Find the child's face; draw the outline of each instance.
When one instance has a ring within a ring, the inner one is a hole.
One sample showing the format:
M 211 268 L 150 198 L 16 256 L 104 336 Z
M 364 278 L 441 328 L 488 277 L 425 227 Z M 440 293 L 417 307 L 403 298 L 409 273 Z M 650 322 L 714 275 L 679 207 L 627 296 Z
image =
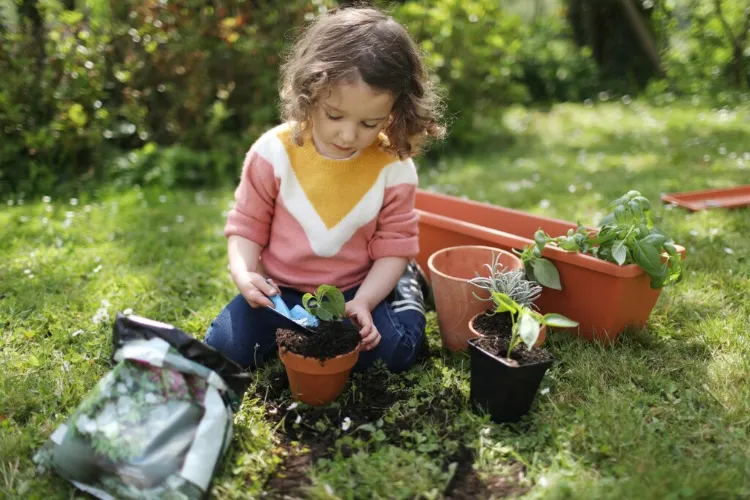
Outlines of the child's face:
M 394 98 L 390 92 L 377 92 L 370 86 L 358 79 L 356 82 L 337 85 L 330 92 L 326 92 L 317 103 L 312 114 L 312 132 L 315 146 L 322 155 L 336 159 L 344 159 L 369 146 L 377 139 L 379 134 L 388 123 L 394 103 Z

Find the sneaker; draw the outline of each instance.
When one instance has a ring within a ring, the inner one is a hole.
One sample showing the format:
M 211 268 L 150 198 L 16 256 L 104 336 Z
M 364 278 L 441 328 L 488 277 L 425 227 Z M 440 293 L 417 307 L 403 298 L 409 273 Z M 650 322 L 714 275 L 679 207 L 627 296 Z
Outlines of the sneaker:
M 429 293 L 430 288 L 424 273 L 416 261 L 411 260 L 391 295 L 391 302 L 394 312 L 399 312 L 407 310 L 416 310 L 425 315 L 425 300 Z

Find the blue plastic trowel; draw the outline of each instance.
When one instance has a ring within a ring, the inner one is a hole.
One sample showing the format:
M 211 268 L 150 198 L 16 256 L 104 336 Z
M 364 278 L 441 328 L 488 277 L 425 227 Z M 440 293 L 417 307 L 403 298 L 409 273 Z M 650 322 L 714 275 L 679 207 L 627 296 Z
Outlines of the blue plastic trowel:
M 297 331 L 300 331 L 306 334 L 315 334 L 314 328 L 319 325 L 319 319 L 297 304 L 290 310 L 283 300 L 280 294 L 278 294 L 268 298 L 274 303 L 274 308 L 268 307 L 268 309 L 279 316 L 286 328 Z

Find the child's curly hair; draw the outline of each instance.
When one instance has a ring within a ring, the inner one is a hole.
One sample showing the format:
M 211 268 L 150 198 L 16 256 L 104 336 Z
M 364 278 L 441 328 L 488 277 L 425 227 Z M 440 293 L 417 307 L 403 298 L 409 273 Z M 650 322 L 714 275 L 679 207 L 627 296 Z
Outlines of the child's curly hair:
M 318 17 L 296 41 L 282 68 L 280 90 L 282 118 L 291 124 L 295 141 L 298 145 L 302 145 L 302 133 L 309 125 L 312 110 L 322 92 L 339 83 L 349 83 L 359 78 L 373 88 L 391 92 L 395 99 L 391 121 L 384 131 L 388 141 L 381 143 L 382 148 L 403 158 L 418 154 L 426 139 L 444 137 L 445 129 L 440 120 L 442 105 L 417 46 L 403 26 L 387 15 L 373 8 L 361 7 L 349 7 L 330 11 Z

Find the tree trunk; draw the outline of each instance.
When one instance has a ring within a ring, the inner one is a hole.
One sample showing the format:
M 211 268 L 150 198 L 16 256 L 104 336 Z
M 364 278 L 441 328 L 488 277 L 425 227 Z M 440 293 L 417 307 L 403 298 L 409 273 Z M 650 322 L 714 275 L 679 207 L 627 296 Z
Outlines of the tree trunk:
M 620 0 L 640 43 L 643 50 L 649 58 L 655 70 L 658 74 L 663 76 L 665 73 L 662 66 L 660 56 L 654 40 L 644 22 L 633 3 L 633 0 Z
M 45 31 L 44 22 L 38 8 L 38 0 L 22 0 L 18 8 L 20 18 L 29 20 L 31 24 L 31 34 L 34 41 L 36 56 L 36 69 L 38 77 L 38 81 L 41 81 L 43 68 L 46 57 L 45 48 Z M 25 23 L 21 20 L 20 24 L 22 27 Z

